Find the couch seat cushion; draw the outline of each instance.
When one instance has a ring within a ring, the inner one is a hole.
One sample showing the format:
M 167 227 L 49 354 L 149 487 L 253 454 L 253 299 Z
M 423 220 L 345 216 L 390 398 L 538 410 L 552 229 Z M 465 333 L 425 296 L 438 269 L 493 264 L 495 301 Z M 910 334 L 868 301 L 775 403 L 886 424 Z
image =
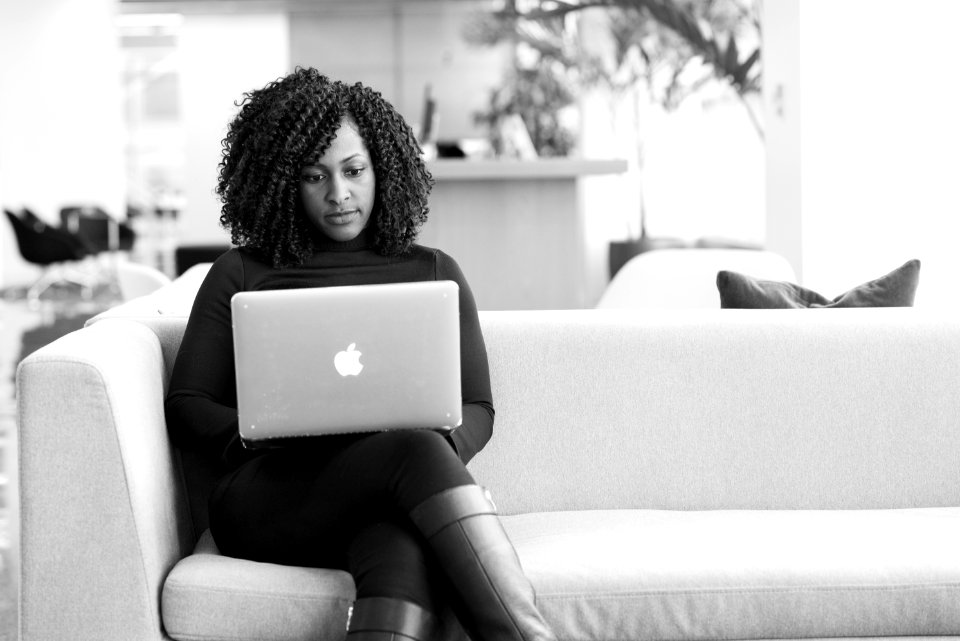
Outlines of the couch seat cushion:
M 875 636 L 960 635 L 960 507 L 892 510 L 694 511 L 627 510 L 534 513 L 502 517 L 504 525 L 537 592 L 537 602 L 562 641 L 615 641 Z M 168 576 L 162 595 L 163 622 L 168 635 L 177 640 L 341 640 L 354 588 L 349 574 L 340 571 L 286 567 L 221 557 L 207 532 L 200 541 L 195 554 L 181 561 Z M 443 641 L 462 638 L 455 627 L 446 627 Z
M 181 641 L 245 640 L 272 641 L 342 641 L 346 627 L 347 613 L 354 597 L 354 582 L 348 573 L 336 570 L 291 567 L 236 559 L 220 555 L 208 530 L 198 542 L 194 554 L 180 561 L 169 574 L 164 584 L 161 603 L 164 628 L 169 637 Z
M 505 526 L 536 589 L 539 607 L 563 640 L 746 639 L 809 637 L 945 635 L 960 634 L 960 508 L 818 511 L 594 511 L 527 514 L 505 517 Z

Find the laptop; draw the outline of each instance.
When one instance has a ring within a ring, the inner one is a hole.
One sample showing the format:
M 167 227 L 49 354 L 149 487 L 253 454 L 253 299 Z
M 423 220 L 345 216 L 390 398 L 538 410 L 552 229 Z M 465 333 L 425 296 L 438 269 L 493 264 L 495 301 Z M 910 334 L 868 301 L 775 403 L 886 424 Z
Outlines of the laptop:
M 461 423 L 459 316 L 458 285 L 451 280 L 406 283 L 240 292 L 231 299 L 240 437 L 247 447 L 271 445 L 283 438 L 402 429 L 429 429 L 449 431 Z

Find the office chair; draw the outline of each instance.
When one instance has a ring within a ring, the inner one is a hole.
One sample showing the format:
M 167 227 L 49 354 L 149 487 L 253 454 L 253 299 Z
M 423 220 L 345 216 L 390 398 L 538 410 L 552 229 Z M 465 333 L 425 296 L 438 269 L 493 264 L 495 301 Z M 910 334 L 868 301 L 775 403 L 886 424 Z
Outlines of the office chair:
M 26 297 L 29 305 L 35 306 L 39 303 L 41 294 L 52 286 L 60 284 L 72 284 L 80 286 L 83 297 L 89 300 L 99 279 L 95 276 L 75 267 L 75 263 L 84 259 L 90 253 L 84 243 L 63 230 L 48 225 L 30 212 L 25 218 L 5 209 L 4 212 L 12 227 L 20 253 L 25 261 L 42 267 L 44 271 L 40 278 L 27 289 Z
M 131 226 L 112 217 L 101 208 L 96 206 L 80 206 L 72 205 L 61 208 L 60 212 L 61 228 L 70 233 L 78 236 L 91 246 L 96 253 L 122 251 L 128 251 L 132 248 L 135 241 L 136 234 Z
M 29 208 L 24 207 L 19 211 L 19 216 L 22 221 L 36 230 L 40 231 L 46 228 L 48 234 L 52 236 L 56 235 L 61 237 L 63 241 L 72 247 L 79 253 L 86 257 L 97 253 L 94 245 L 89 242 L 84 238 L 68 231 L 56 227 L 50 226 Z

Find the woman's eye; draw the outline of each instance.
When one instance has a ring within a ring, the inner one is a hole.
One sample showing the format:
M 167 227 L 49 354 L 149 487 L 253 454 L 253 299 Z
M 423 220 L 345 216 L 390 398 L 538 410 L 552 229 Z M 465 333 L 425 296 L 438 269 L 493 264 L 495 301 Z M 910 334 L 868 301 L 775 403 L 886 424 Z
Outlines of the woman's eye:
M 354 178 L 359 176 L 363 173 L 364 169 L 363 167 L 358 167 L 354 168 L 350 168 L 345 170 L 345 174 L 350 177 Z
M 302 181 L 309 183 L 316 183 L 320 181 L 324 177 L 323 174 L 302 174 Z

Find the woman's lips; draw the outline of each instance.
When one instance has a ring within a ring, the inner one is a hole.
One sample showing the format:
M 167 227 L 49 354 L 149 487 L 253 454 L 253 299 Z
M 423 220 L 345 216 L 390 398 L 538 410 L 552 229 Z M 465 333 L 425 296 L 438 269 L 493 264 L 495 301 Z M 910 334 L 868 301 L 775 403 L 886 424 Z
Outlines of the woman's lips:
M 359 216 L 358 210 L 352 210 L 340 211 L 327 214 L 324 217 L 327 222 L 332 225 L 343 225 L 348 224 L 354 220 Z

